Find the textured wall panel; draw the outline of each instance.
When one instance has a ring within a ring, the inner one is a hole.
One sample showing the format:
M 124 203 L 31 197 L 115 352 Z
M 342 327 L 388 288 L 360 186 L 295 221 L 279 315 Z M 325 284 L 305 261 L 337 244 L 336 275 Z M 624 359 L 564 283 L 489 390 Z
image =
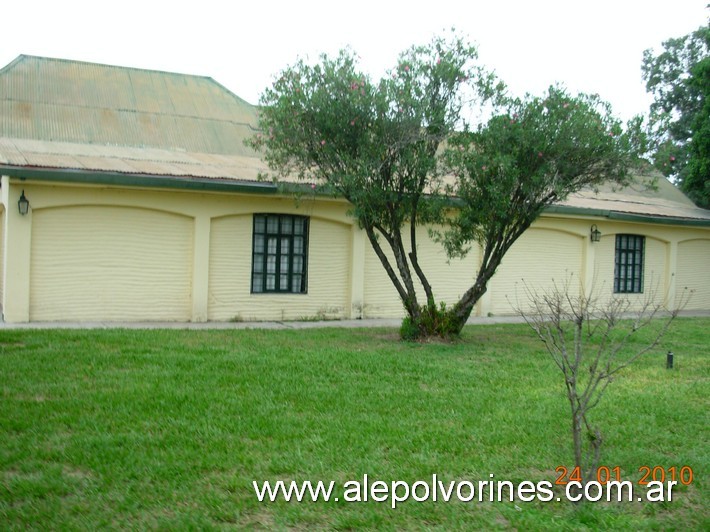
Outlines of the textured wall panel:
M 4 240 L 5 236 L 4 225 L 5 213 L 1 206 L 0 209 L 0 305 L 2 305 L 4 289 L 4 264 L 5 242 Z
M 350 226 L 317 218 L 310 218 L 308 261 L 308 294 L 251 294 L 252 215 L 220 217 L 212 221 L 210 241 L 209 319 L 218 321 L 239 320 L 290 320 L 319 317 L 330 318 L 342 318 L 349 314 L 351 243 Z
M 644 254 L 644 277 L 642 294 L 618 294 L 617 297 L 626 297 L 632 302 L 632 309 L 640 308 L 649 297 L 661 304 L 664 300 L 668 292 L 667 279 L 667 262 L 668 244 L 662 241 L 646 235 Z M 636 229 L 626 230 L 621 225 L 617 232 L 606 234 L 602 237 L 601 242 L 595 245 L 595 293 L 599 298 L 600 304 L 614 296 L 614 279 L 616 234 L 641 234 Z
M 436 299 L 450 304 L 455 303 L 473 282 L 478 262 L 478 251 L 476 246 L 464 260 L 448 260 L 442 247 L 430 239 L 426 229 L 420 229 L 417 234 L 418 250 L 419 259 L 423 270 L 432 287 Z M 370 318 L 399 318 L 405 315 L 401 300 L 379 259 L 368 240 L 366 244 L 365 271 L 365 301 L 364 316 Z M 418 278 L 415 283 L 420 304 L 426 304 L 426 298 Z M 402 235 L 408 237 L 410 229 L 406 228 Z M 391 253 L 387 253 L 391 263 L 395 268 Z M 383 250 L 388 248 L 386 242 L 382 239 Z
M 175 320 L 186 321 L 191 318 L 191 302 L 193 227 L 192 218 L 151 210 L 115 207 L 82 206 L 76 207 L 37 210 L 33 214 L 30 293 L 30 320 Z
M 570 285 L 573 294 L 578 293 L 582 268 L 583 246 L 584 240 L 580 237 L 565 232 L 548 229 L 530 228 L 515 242 L 503 259 L 501 264 L 488 285 L 491 299 L 490 312 L 495 315 L 506 315 L 515 314 L 515 306 L 519 305 L 523 307 L 527 305 L 528 299 L 525 286 L 532 290 L 540 292 L 550 288 L 555 284 L 562 286 L 571 276 Z
M 676 292 L 677 300 L 686 297 L 684 292 L 686 287 L 691 291 L 690 300 L 685 308 L 689 310 L 710 309 L 710 240 L 704 239 L 700 239 L 678 243 L 678 266 L 676 274 Z
M 653 296 L 660 304 L 665 300 L 668 294 L 668 286 L 667 265 L 669 248 L 667 243 L 650 236 L 646 236 L 645 243 L 644 284 L 644 293 Z

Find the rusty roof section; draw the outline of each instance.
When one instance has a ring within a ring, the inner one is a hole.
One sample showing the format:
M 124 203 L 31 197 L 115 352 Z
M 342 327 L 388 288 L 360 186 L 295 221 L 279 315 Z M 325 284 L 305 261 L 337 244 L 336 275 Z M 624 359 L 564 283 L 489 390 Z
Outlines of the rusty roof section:
M 111 175 L 114 183 L 135 184 L 132 176 L 151 176 L 184 182 L 191 180 L 227 183 L 236 186 L 246 183 L 258 191 L 266 190 L 259 181 L 259 175 L 269 170 L 258 154 L 244 145 L 243 141 L 257 131 L 257 109 L 215 82 L 213 78 L 21 55 L 0 71 L 0 170 L 31 175 L 49 171 L 61 176 L 76 174 L 89 178 L 101 174 Z M 698 208 L 672 184 L 660 176 L 655 190 L 640 185 L 617 190 L 606 186 L 597 192 L 583 191 L 550 208 L 547 212 L 612 217 L 623 215 L 670 223 L 688 221 L 710 226 L 710 211 Z M 298 181 L 294 176 L 285 181 Z
M 253 151 L 244 146 L 243 141 L 254 132 L 257 121 L 256 108 L 235 95 L 209 77 L 205 77 L 22 55 L 0 70 L 0 136 L 5 137 L 80 144 L 125 146 L 217 154 L 255 156 Z
M 596 191 L 587 189 L 571 195 L 564 201 L 552 207 L 549 211 L 585 213 L 598 216 L 617 217 L 624 215 L 653 218 L 657 221 L 669 220 L 688 221 L 694 220 L 710 226 L 710 211 L 698 207 L 675 186 L 659 173 L 653 181 L 648 176 L 636 178 L 636 183 L 629 186 L 620 188 L 609 184 L 601 187 Z
M 69 170 L 80 172 L 104 172 L 173 177 L 188 177 L 242 181 L 260 181 L 260 173 L 265 173 L 268 169 L 259 158 L 245 155 L 205 153 L 124 146 L 97 145 L 0 137 L 0 167 Z

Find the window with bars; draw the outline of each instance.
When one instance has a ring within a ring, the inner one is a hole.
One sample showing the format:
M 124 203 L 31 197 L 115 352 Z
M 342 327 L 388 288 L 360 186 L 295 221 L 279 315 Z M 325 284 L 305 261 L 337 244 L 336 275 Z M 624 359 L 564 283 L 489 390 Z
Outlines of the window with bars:
M 637 235 L 619 234 L 616 237 L 615 260 L 614 289 L 614 293 L 643 293 L 644 254 L 645 237 Z
M 308 218 L 301 216 L 274 214 L 255 214 L 253 219 L 252 276 L 251 289 L 252 293 L 307 293 L 307 255 L 308 233 Z

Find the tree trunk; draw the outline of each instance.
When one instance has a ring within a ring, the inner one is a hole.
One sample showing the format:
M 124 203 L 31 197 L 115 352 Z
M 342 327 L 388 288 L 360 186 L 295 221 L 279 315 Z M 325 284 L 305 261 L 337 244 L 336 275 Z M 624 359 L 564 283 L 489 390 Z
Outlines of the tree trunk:
M 578 411 L 577 412 L 573 406 L 572 423 L 573 442 L 574 462 L 575 470 L 579 472 L 582 477 L 582 486 L 571 491 L 571 493 L 577 497 L 582 493 L 586 480 L 584 472 L 583 459 L 583 445 L 582 424 L 582 420 Z M 582 501 L 584 499 L 578 499 L 578 501 Z
M 374 250 L 390 279 L 395 287 L 406 310 L 410 317 L 415 320 L 419 315 L 419 309 L 415 295 L 413 299 L 407 289 L 403 286 L 378 241 L 373 227 L 365 227 L 366 234 Z

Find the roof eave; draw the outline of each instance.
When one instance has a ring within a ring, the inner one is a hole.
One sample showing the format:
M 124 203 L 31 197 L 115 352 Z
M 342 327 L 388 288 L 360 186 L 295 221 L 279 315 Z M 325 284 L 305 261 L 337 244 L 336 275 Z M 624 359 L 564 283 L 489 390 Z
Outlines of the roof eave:
M 226 178 L 206 178 L 183 176 L 140 174 L 131 174 L 115 172 L 17 166 L 0 164 L 0 173 L 22 179 L 28 179 L 40 181 L 141 187 L 209 191 L 272 194 L 277 193 L 277 187 L 274 183 L 257 181 L 242 181 Z
M 280 184 L 268 181 L 240 181 L 228 178 L 206 178 L 183 176 L 140 174 L 132 174 L 116 172 L 19 166 L 0 164 L 0 173 L 25 180 L 105 185 L 222 192 L 262 194 L 274 194 L 287 192 L 296 193 L 314 193 L 310 185 L 292 183 Z M 623 221 L 685 226 L 710 227 L 710 219 L 667 217 L 561 205 L 552 205 L 545 209 L 544 213 L 597 217 Z M 314 194 L 319 196 L 326 195 L 318 189 Z
M 586 208 L 561 205 L 553 205 L 545 209 L 544 213 L 554 214 L 577 215 L 595 217 L 601 217 L 615 220 L 645 223 L 653 223 L 667 225 L 691 226 L 710 227 L 710 219 L 692 218 L 684 218 L 643 214 L 622 212 L 618 211 Z

